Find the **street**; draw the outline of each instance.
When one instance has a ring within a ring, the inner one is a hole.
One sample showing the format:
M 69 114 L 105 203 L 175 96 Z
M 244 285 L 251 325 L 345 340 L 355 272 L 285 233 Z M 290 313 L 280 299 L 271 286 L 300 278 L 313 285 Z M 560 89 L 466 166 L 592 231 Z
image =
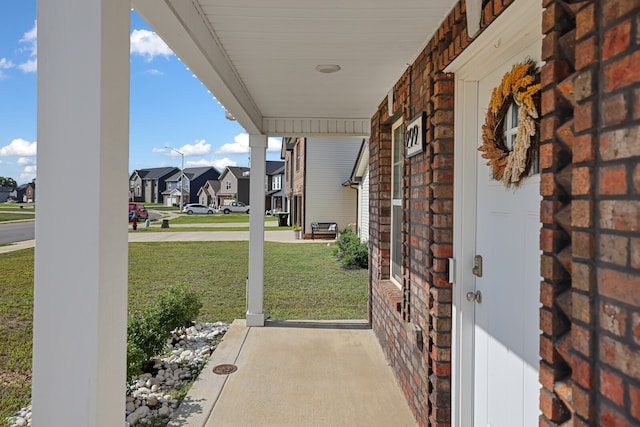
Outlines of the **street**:
M 35 237 L 35 221 L 25 221 L 23 222 L 18 222 L 0 223 L 0 244 L 4 244 L 29 240 L 33 240 Z

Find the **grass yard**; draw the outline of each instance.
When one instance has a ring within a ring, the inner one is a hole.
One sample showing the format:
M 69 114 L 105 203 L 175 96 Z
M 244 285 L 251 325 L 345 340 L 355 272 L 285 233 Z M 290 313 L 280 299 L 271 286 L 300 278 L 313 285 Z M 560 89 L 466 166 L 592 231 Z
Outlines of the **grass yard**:
M 18 220 L 28 220 L 36 218 L 34 213 L 26 213 L 18 212 L 14 213 L 10 212 L 0 212 L 0 222 L 4 222 Z
M 248 267 L 248 242 L 172 242 L 130 243 L 129 248 L 129 310 L 141 310 L 152 301 L 155 294 L 177 283 L 187 283 L 194 290 L 201 293 L 203 306 L 198 320 L 230 322 L 245 315 L 245 292 Z M 326 243 L 310 244 L 265 243 L 265 313 L 272 319 L 315 319 L 322 320 L 367 318 L 367 270 L 344 270 Z M 33 248 L 0 255 L 0 338 L 3 342 L 0 348 L 0 426 L 6 426 L 5 419 L 29 403 L 33 304 Z
M 35 212 L 35 204 L 33 203 L 0 203 L 0 211 L 20 211 Z
M 33 301 L 33 270 L 34 252 L 32 248 L 0 255 L 0 324 L 0 339 L 2 343 L 0 347 L 0 426 L 6 426 L 5 418 L 12 415 L 19 409 L 29 403 L 30 399 Z

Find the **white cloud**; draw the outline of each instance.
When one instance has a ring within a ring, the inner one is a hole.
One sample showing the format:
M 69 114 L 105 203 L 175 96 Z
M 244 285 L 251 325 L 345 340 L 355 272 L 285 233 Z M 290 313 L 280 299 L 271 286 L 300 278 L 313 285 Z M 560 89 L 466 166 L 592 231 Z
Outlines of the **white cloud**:
M 192 160 L 185 162 L 185 167 L 206 167 L 213 166 L 212 162 L 203 158 L 199 160 Z
M 198 156 L 208 154 L 211 152 L 211 144 L 207 144 L 205 140 L 201 139 L 202 140 L 196 140 L 196 144 L 186 144 L 179 148 L 177 150 L 184 154 L 184 156 Z M 171 153 L 172 156 L 179 156 L 179 154 L 172 150 Z
M 195 140 L 195 144 L 186 144 L 180 147 L 174 148 L 169 146 L 161 147 L 153 147 L 152 150 L 153 153 L 163 153 L 175 158 L 181 156 L 178 152 L 182 153 L 185 157 L 194 156 L 200 156 L 208 154 L 211 152 L 211 144 L 206 143 L 206 139 Z
M 35 156 L 37 152 L 37 141 L 31 142 L 19 138 L 13 140 L 10 144 L 0 148 L 0 156 L 24 156 L 28 157 Z
M 240 154 L 249 153 L 250 150 L 248 145 L 249 135 L 245 133 L 242 133 L 235 136 L 233 143 L 227 143 L 222 145 L 215 153 L 222 154 Z
M 20 175 L 20 181 L 23 182 L 30 182 L 36 177 L 37 167 L 34 165 L 30 165 L 25 167 L 23 171 Z
M 34 163 L 35 162 L 31 159 L 26 157 L 21 157 L 17 160 L 17 164 L 23 166 L 33 165 Z
M 222 172 L 226 166 L 237 166 L 236 162 L 226 157 L 222 159 L 215 159 L 213 162 L 214 167 L 220 172 Z
M 282 139 L 280 138 L 273 138 L 269 137 L 267 143 L 268 144 L 267 149 L 268 152 L 280 152 L 281 150 Z
M 37 59 L 33 59 L 35 60 L 29 60 L 23 63 L 18 65 L 18 68 L 22 70 L 23 72 L 27 73 L 32 72 L 36 72 L 37 70 Z
M 219 159 L 214 158 L 210 160 L 203 158 L 199 160 L 192 160 L 185 162 L 185 167 L 205 167 L 212 166 L 220 172 L 222 172 L 226 166 L 236 166 L 237 164 L 236 162 L 226 157 L 225 158 Z
M 159 36 L 154 32 L 142 29 L 139 30 L 135 29 L 131 32 L 130 39 L 130 50 L 131 54 L 137 54 L 143 56 L 149 62 L 157 56 L 162 56 L 166 57 L 170 56 L 174 53 Z
M 26 32 L 20 40 L 20 44 L 21 43 L 25 44 L 24 50 L 27 50 L 29 53 L 31 58 L 25 62 L 18 65 L 21 70 L 26 73 L 35 72 L 37 71 L 37 21 L 35 21 L 33 28 Z
M 3 57 L 4 58 L 0 58 L 0 69 L 9 69 L 14 67 L 14 64 L 9 60 Z
M 235 136 L 233 143 L 227 143 L 222 145 L 215 153 L 222 154 L 244 154 L 250 152 L 249 141 L 249 135 L 246 133 L 242 133 Z M 281 148 L 281 138 L 268 138 L 267 145 L 268 143 L 267 151 L 272 152 L 279 152 Z
M 161 71 L 157 69 L 149 69 L 144 72 L 145 74 L 156 75 L 163 75 L 165 74 Z

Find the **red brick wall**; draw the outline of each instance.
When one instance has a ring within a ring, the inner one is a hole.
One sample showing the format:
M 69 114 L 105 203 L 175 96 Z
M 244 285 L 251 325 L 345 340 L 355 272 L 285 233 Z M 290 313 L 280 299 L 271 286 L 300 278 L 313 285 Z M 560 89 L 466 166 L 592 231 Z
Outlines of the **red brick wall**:
M 575 426 L 597 425 L 616 426 L 640 425 L 640 0 L 541 0 L 545 8 L 542 18 L 543 50 L 540 140 L 541 196 L 541 228 L 540 343 L 540 425 L 553 426 L 569 421 Z M 452 240 L 453 122 L 453 77 L 441 72 L 468 44 L 464 6 L 462 2 L 451 12 L 428 45 L 393 88 L 395 109 L 406 122 L 423 110 L 427 115 L 427 150 L 403 163 L 403 281 L 401 289 L 389 282 L 391 197 L 391 123 L 385 99 L 372 119 L 370 175 L 370 281 L 372 325 L 397 376 L 399 382 L 420 425 L 444 426 L 450 422 L 451 291 L 446 278 Z M 488 26 L 512 1 L 483 1 L 482 28 Z M 413 329 L 416 324 L 423 332 L 423 341 L 416 344 Z
M 541 237 L 543 282 L 541 286 L 541 381 L 543 388 L 541 393 L 542 425 L 553 425 L 571 418 L 574 426 L 592 425 L 623 426 L 640 424 L 640 264 L 640 193 L 638 161 L 640 157 L 640 31 L 640 2 L 621 0 L 566 2 L 545 0 L 543 59 L 548 61 L 542 71 L 543 84 L 541 133 L 542 203 L 541 210 L 543 226 Z
M 454 77 L 441 71 L 471 43 L 466 30 L 465 3 L 461 2 L 450 13 L 425 49 L 394 86 L 394 116 L 390 118 L 385 98 L 372 119 L 370 147 L 370 313 L 372 324 L 410 406 L 420 426 L 448 426 L 451 419 L 451 354 L 452 292 L 448 277 L 448 258 L 452 256 L 453 220 L 453 149 Z M 425 152 L 403 161 L 403 281 L 401 288 L 390 282 L 391 189 L 391 125 L 399 116 L 406 123 L 423 111 L 427 114 L 426 132 L 427 146 Z M 510 4 L 511 0 L 485 1 L 482 28 L 486 26 Z M 415 325 L 422 331 L 422 341 L 416 342 Z
M 597 284 L 594 314 L 597 336 L 594 349 L 598 356 L 595 365 L 594 380 L 597 386 L 596 402 L 597 420 L 601 425 L 640 425 L 640 419 L 640 17 L 640 1 L 606 1 L 597 12 L 598 31 L 596 37 L 600 40 L 598 72 L 600 78 L 599 97 L 593 116 L 599 128 L 596 136 L 598 143 L 591 175 L 593 180 L 595 243 L 595 272 Z

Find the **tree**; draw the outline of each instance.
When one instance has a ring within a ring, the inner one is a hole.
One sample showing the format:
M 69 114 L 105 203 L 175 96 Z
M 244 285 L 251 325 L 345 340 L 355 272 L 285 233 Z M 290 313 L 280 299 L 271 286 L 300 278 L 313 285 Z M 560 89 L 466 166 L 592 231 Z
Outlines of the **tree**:
M 13 178 L 7 177 L 1 177 L 0 175 L 0 186 L 9 187 L 17 187 L 17 183 L 16 182 Z

